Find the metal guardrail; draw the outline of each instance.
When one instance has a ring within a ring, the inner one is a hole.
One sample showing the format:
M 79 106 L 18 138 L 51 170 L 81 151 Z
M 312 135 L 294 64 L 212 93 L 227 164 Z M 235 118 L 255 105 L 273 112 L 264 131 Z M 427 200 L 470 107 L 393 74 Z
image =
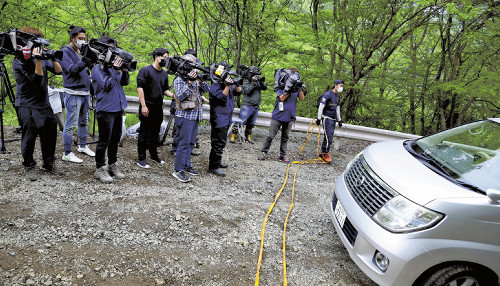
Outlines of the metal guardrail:
M 399 132 L 392 131 L 374 128 L 348 124 L 343 123 L 342 128 L 335 128 L 335 137 L 354 139 L 375 142 L 391 140 L 410 139 L 416 139 L 421 137 L 421 136 Z M 313 119 L 304 117 L 297 117 L 294 126 L 292 127 L 292 131 L 307 132 L 310 124 Z M 138 114 L 139 110 L 139 98 L 134 96 L 127 96 L 128 106 L 125 111 L 128 113 Z M 259 112 L 259 114 L 256 122 L 256 126 L 265 127 L 269 127 L 272 114 L 268 112 Z M 165 117 L 170 116 L 170 106 L 171 100 L 164 100 L 164 105 L 163 112 Z M 203 104 L 203 116 L 204 120 L 208 120 L 210 116 L 210 109 L 209 105 Z M 233 114 L 234 117 L 239 117 L 240 108 L 235 108 Z M 315 128 L 314 132 L 317 133 L 319 128 Z

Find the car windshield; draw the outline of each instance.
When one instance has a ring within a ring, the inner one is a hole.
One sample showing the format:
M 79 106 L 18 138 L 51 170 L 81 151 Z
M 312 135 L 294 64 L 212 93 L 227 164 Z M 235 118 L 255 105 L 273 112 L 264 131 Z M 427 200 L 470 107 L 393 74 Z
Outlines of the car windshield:
M 490 188 L 500 190 L 500 123 L 489 120 L 485 120 L 468 124 L 454 128 L 416 140 L 412 145 L 415 151 L 433 161 L 434 165 L 439 167 L 441 171 L 440 173 L 445 174 L 460 184 L 481 190 L 483 192 Z

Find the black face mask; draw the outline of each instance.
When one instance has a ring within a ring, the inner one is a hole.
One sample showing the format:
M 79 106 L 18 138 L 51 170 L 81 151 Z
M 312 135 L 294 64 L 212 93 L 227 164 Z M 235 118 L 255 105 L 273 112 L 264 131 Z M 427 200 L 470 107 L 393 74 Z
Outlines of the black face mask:
M 163 68 L 164 67 L 166 66 L 166 59 L 161 59 L 159 63 L 159 66 Z

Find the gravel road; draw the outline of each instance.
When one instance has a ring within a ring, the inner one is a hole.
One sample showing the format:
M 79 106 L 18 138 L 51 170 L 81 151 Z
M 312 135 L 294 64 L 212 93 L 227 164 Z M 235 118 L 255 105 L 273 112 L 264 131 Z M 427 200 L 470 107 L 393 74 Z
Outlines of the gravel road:
M 40 178 L 34 183 L 24 177 L 19 141 L 6 144 L 8 154 L 0 154 L 0 285 L 254 285 L 259 252 L 261 227 L 266 214 L 284 180 L 287 165 L 276 161 L 279 154 L 279 136 L 274 140 L 268 161 L 257 161 L 257 156 L 267 133 L 266 129 L 256 128 L 254 135 L 257 144 L 228 144 L 225 150 L 223 161 L 231 164 L 224 179 L 207 173 L 209 148 L 209 127 L 201 126 L 199 134 L 201 155 L 192 158 L 193 166 L 202 173 L 189 184 L 178 183 L 172 176 L 174 156 L 170 155 L 168 146 L 160 148 L 161 156 L 166 162 L 165 166 L 153 165 L 151 169 L 140 169 L 136 164 L 136 142 L 128 137 L 119 151 L 119 165 L 128 178 L 109 185 L 102 184 L 93 177 L 94 159 L 85 156 L 83 164 L 56 161 L 65 173 L 63 177 L 39 172 Z M 333 151 L 333 165 L 313 164 L 301 166 L 297 175 L 294 207 L 287 225 L 286 246 L 287 279 L 289 285 L 375 285 L 352 262 L 334 230 L 328 208 L 335 180 L 352 157 L 370 143 L 339 138 L 341 144 L 340 151 Z M 283 283 L 282 270 L 282 237 L 284 220 L 290 204 L 294 168 L 292 166 L 288 183 L 270 217 L 266 228 L 263 260 L 260 276 L 260 285 L 279 285 Z M 301 156 L 297 154 L 306 137 L 304 133 L 292 132 L 288 147 L 290 159 L 303 160 L 315 157 L 317 139 L 310 141 Z M 61 140 L 59 136 L 56 156 L 60 158 L 62 151 Z M 38 141 L 35 157 L 40 166 L 41 158 Z M 11 127 L 6 132 L 8 138 L 13 137 Z

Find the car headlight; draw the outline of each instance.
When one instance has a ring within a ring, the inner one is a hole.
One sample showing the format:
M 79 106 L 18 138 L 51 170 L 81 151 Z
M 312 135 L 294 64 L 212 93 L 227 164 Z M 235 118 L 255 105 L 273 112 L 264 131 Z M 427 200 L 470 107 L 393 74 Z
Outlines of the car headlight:
M 428 228 L 438 223 L 444 216 L 441 214 L 428 209 L 416 204 L 400 195 L 398 195 L 387 202 L 373 217 L 375 221 L 388 230 L 392 232 L 410 232 Z

